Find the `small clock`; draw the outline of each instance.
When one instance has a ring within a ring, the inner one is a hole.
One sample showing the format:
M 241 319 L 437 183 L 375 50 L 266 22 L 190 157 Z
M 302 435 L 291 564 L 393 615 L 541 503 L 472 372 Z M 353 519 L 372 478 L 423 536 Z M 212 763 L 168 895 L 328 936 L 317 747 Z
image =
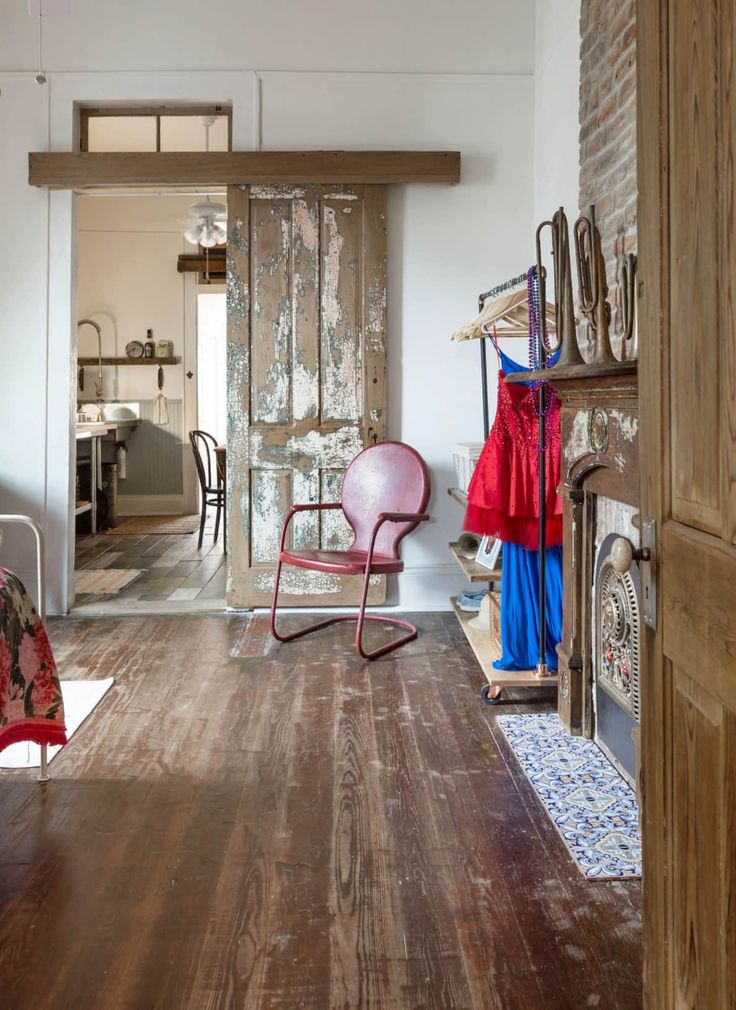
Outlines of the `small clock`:
M 134 339 L 126 344 L 126 355 L 131 358 L 141 358 L 144 354 L 144 346 L 142 342 Z

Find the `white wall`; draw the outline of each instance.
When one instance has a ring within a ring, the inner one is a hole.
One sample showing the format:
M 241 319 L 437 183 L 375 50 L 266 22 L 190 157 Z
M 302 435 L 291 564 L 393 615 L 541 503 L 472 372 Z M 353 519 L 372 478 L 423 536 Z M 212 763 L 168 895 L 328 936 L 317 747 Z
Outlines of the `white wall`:
M 78 318 L 93 317 L 102 327 L 102 356 L 125 356 L 125 346 L 131 339 L 145 342 L 147 328 L 153 328 L 153 340 L 168 339 L 174 342 L 174 355 L 182 357 L 184 349 L 184 275 L 177 272 L 177 255 L 192 250 L 183 238 L 182 223 L 187 220 L 187 207 L 198 198 L 176 195 L 133 196 L 81 196 L 78 201 L 78 253 Z M 103 374 L 105 396 L 109 399 L 153 399 L 156 393 L 156 368 L 104 366 Z M 165 393 L 170 398 L 181 399 L 183 395 L 183 364 L 166 368 Z M 79 329 L 77 345 L 80 357 L 97 355 L 97 338 L 93 327 L 86 326 Z M 94 401 L 94 369 L 88 368 L 84 392 L 76 394 L 81 401 Z
M 72 16 L 46 19 L 49 84 L 39 88 L 28 75 L 0 75 L 0 128 L 10 140 L 0 155 L 0 193 L 30 237 L 28 259 L 4 287 L 0 334 L 7 369 L 0 370 L 0 401 L 6 425 L 15 415 L 29 425 L 24 445 L 4 445 L 0 459 L 0 509 L 23 488 L 25 507 L 46 523 L 50 538 L 49 563 L 50 610 L 64 609 L 71 556 L 64 507 L 69 484 L 72 325 L 76 316 L 70 288 L 73 257 L 72 199 L 65 193 L 50 194 L 51 229 L 47 229 L 47 193 L 30 189 L 25 181 L 28 150 L 71 149 L 74 100 L 233 100 L 235 149 L 263 148 L 449 148 L 463 152 L 463 179 L 460 185 L 393 187 L 389 201 L 389 433 L 415 445 L 432 466 L 435 489 L 432 505 L 435 522 L 407 541 L 400 597 L 402 607 L 446 608 L 448 593 L 462 586 L 445 545 L 459 530 L 462 512 L 447 496 L 453 443 L 482 435 L 477 346 L 451 346 L 449 333 L 475 314 L 477 292 L 526 268 L 532 256 L 534 195 L 533 132 L 533 12 L 531 3 L 465 1 L 450 7 L 436 3 L 321 3 L 322 20 L 315 20 L 314 4 L 237 5 L 242 31 L 230 31 L 231 2 L 218 11 L 217 57 L 204 57 L 201 40 L 194 46 L 202 21 L 183 3 L 144 4 L 72 2 Z M 0 60 L 4 66 L 34 69 L 32 24 L 17 2 L 0 15 Z M 243 70 L 161 73 L 66 73 L 90 68 L 202 66 L 203 61 Z M 299 71 L 253 73 L 253 67 L 296 66 Z M 399 73 L 350 73 L 349 68 L 403 70 Z M 34 395 L 13 395 L 16 380 Z M 52 445 L 44 475 L 45 439 Z M 338 67 L 342 73 L 303 72 Z M 47 326 L 46 293 L 52 305 Z M 47 278 L 46 247 L 52 250 Z M 46 395 L 46 366 L 52 379 Z
M 564 206 L 571 227 L 578 214 L 579 174 L 579 130 L 580 36 L 579 32 L 580 0 L 536 0 L 536 18 L 534 80 L 534 216 L 537 222 L 549 218 L 560 205 Z
M 0 81 L 0 144 L 0 205 L 7 235 L 17 235 L 24 255 L 7 255 L 0 287 L 0 455 L 0 512 L 29 514 L 43 525 L 46 510 L 47 340 L 48 193 L 28 188 L 25 152 L 48 145 L 47 94 L 28 76 L 3 75 Z M 5 528 L 5 543 L 0 553 L 0 563 L 15 567 L 30 586 L 34 584 L 35 559 L 31 532 L 12 527 Z
M 44 17 L 44 45 L 47 69 L 54 72 L 85 71 L 105 72 L 256 67 L 271 70 L 474 73 L 531 73 L 533 65 L 533 0 L 456 0 L 451 5 L 442 0 L 267 0 L 221 0 L 213 9 L 213 18 L 199 0 L 69 0 L 72 14 Z M 27 15 L 27 0 L 3 0 L 0 18 L 0 68 L 26 70 L 36 66 L 38 22 Z

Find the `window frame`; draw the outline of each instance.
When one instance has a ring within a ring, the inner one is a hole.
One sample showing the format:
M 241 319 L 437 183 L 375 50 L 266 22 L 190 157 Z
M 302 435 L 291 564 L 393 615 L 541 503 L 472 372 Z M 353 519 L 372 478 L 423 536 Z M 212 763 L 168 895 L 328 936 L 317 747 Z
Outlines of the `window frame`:
M 193 117 L 215 116 L 227 118 L 227 151 L 232 151 L 232 105 L 228 103 L 214 104 L 167 104 L 133 105 L 80 105 L 78 109 L 79 113 L 79 152 L 89 153 L 89 120 L 93 118 L 134 117 L 150 117 L 156 119 L 156 153 L 161 153 L 161 121 L 162 117 L 180 116 Z

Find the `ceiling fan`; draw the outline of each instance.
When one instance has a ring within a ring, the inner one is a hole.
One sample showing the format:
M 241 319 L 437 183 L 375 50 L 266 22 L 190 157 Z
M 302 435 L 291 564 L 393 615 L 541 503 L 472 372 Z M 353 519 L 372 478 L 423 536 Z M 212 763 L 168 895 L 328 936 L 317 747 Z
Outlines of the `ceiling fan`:
M 208 249 L 225 242 L 227 225 L 227 208 L 224 204 L 210 201 L 210 196 L 206 195 L 206 201 L 190 205 L 188 209 L 189 218 L 184 229 L 184 236 L 188 242 Z M 205 149 L 208 153 L 210 149 L 210 130 L 217 118 L 213 116 L 204 116 L 201 123 L 205 129 Z
M 208 196 L 205 202 L 190 205 L 188 209 L 189 219 L 184 230 L 184 235 L 187 241 L 193 244 L 208 248 L 224 243 L 226 239 L 227 207 L 221 203 L 211 202 Z

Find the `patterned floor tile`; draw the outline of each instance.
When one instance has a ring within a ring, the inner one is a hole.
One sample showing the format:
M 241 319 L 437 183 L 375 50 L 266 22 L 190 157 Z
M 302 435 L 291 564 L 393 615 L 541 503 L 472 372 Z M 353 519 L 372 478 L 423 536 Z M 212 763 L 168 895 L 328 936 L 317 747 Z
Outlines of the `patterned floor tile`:
M 641 844 L 638 807 L 633 791 L 593 741 L 568 735 L 555 713 L 498 716 L 498 721 L 525 773 L 583 875 L 592 879 L 612 879 L 641 877 Z

